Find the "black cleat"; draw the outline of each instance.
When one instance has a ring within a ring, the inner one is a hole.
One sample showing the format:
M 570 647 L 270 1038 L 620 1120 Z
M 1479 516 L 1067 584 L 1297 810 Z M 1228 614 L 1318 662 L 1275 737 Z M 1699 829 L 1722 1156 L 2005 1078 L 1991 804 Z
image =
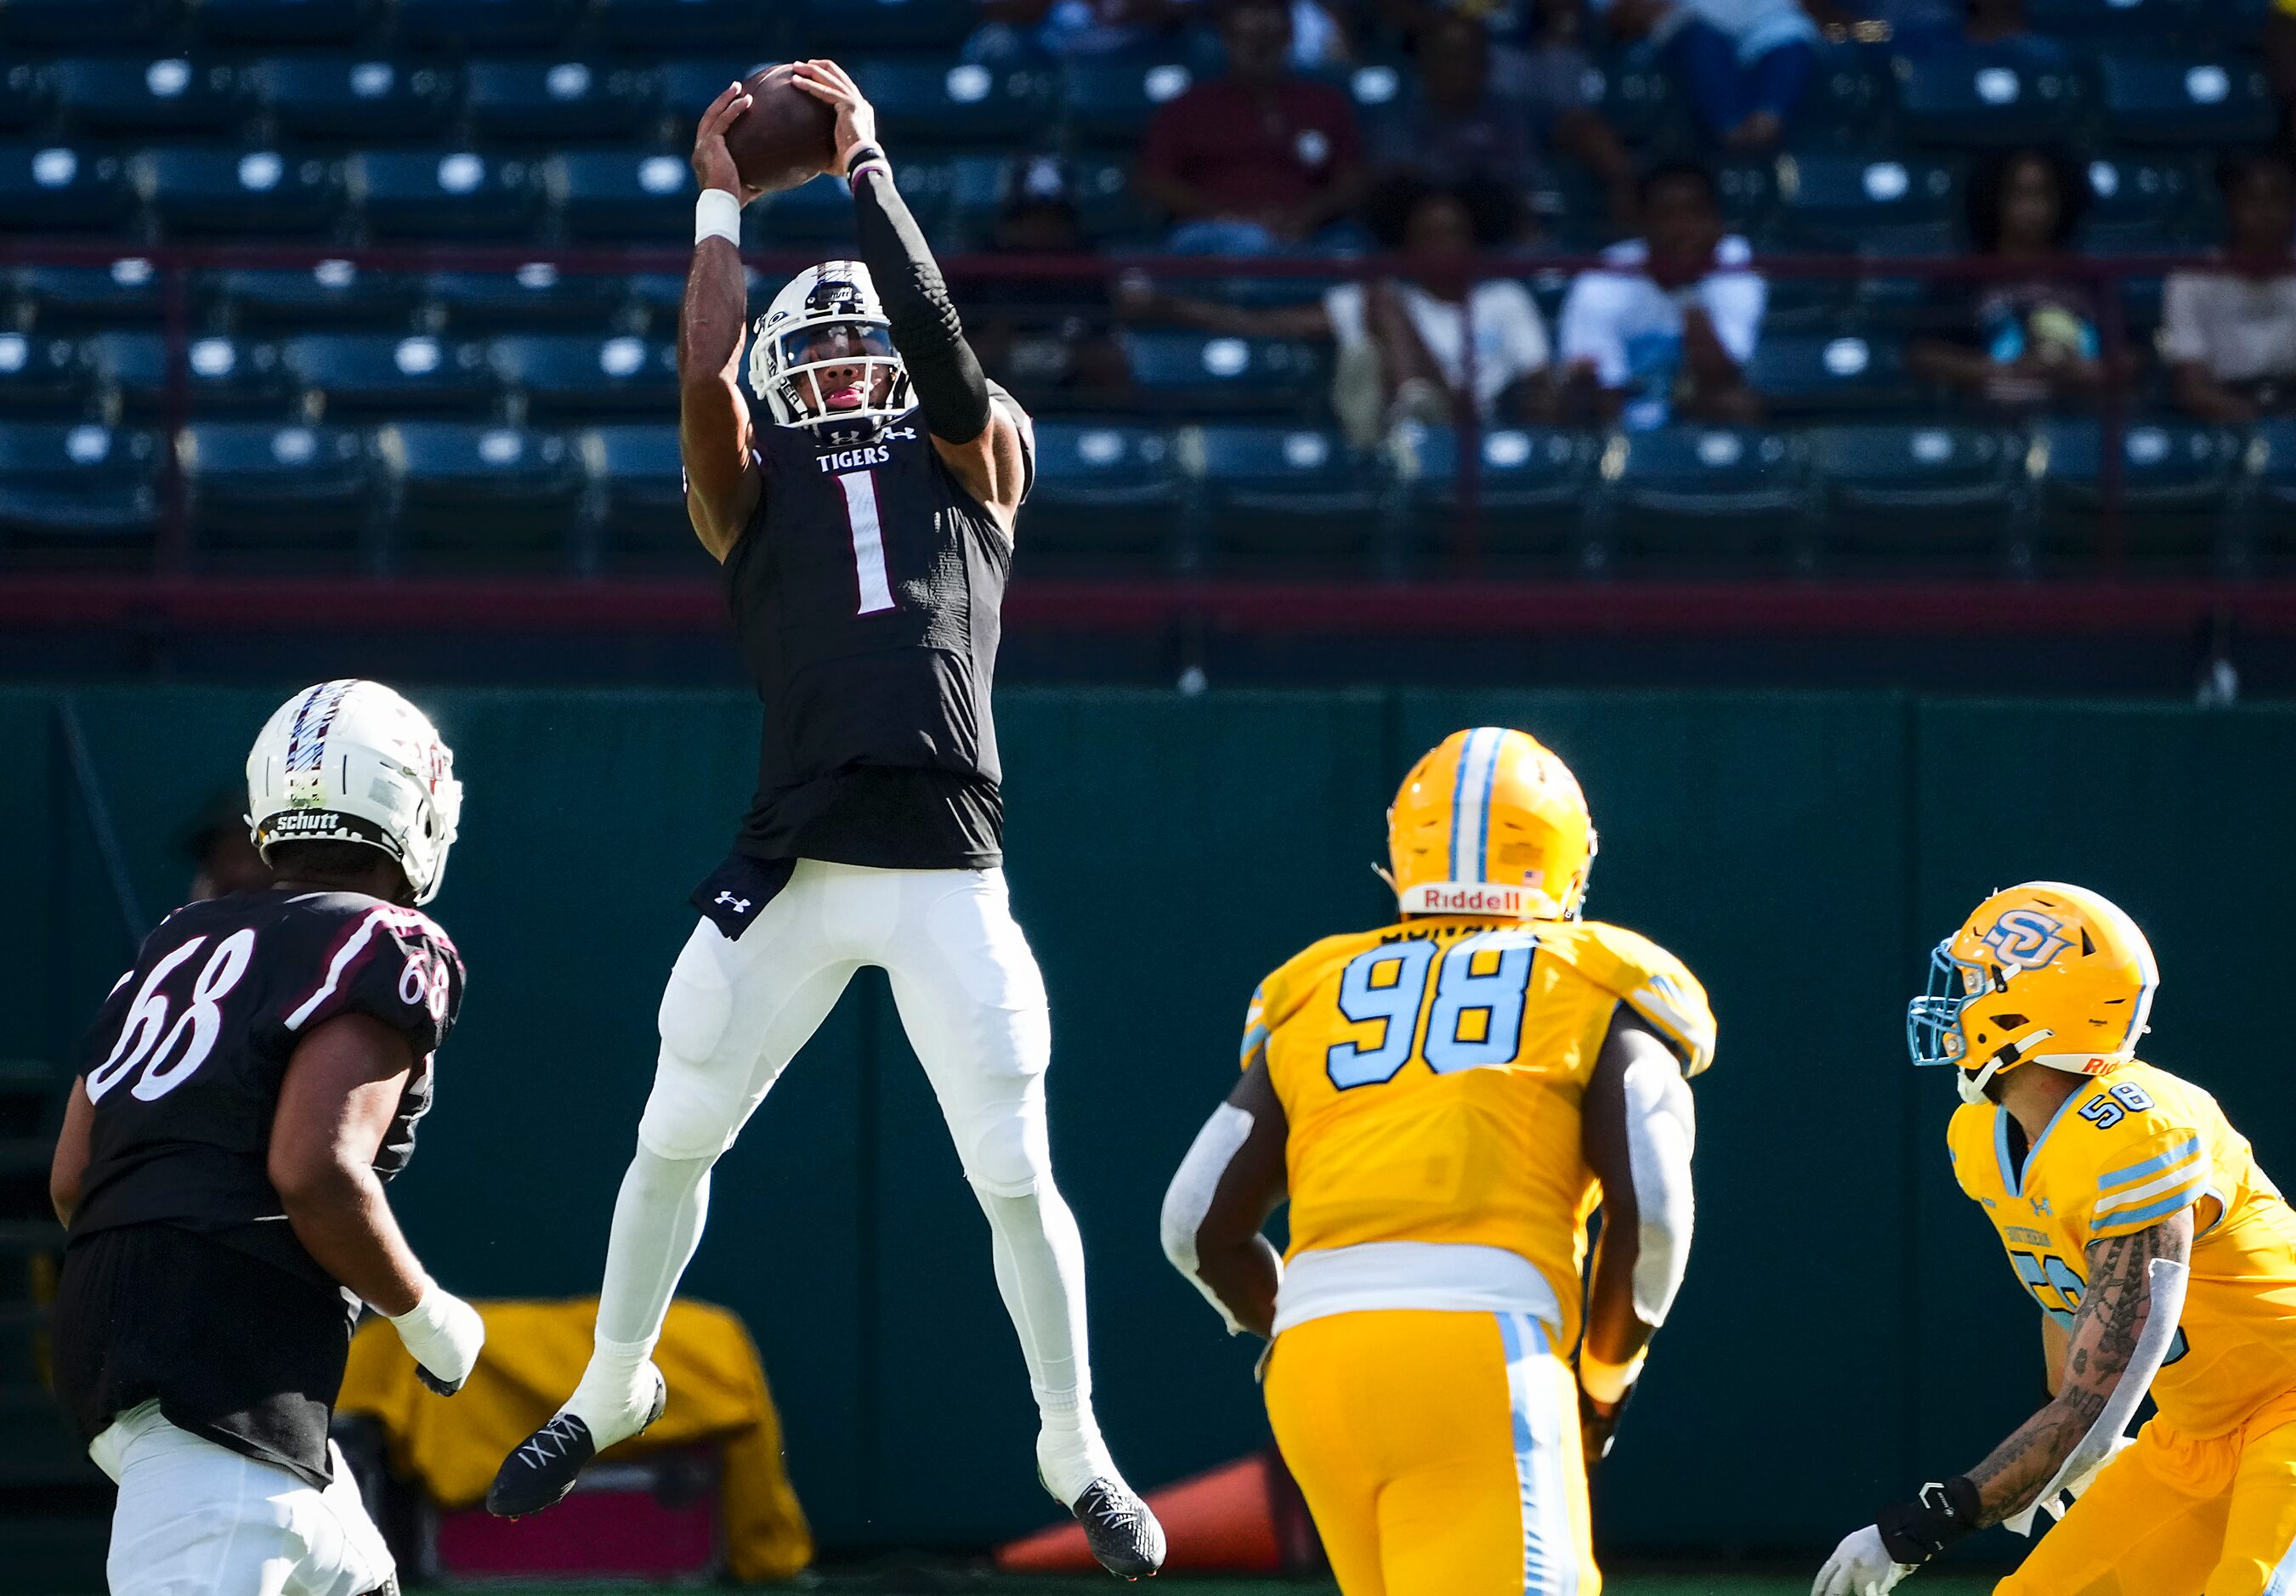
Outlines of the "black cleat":
M 1159 1522 L 1143 1501 L 1120 1482 L 1103 1478 L 1093 1481 L 1071 1505 L 1071 1511 L 1082 1527 L 1094 1557 L 1111 1574 L 1129 1581 L 1156 1575 L 1166 1557 L 1166 1537 Z
M 572 1414 L 562 1412 L 531 1435 L 504 1460 L 486 1497 L 487 1510 L 496 1517 L 517 1518 L 540 1511 L 562 1501 L 571 1491 L 582 1469 L 592 1460 L 597 1449 L 586 1422 Z M 661 1416 L 667 1403 L 666 1385 L 658 1371 L 654 1371 L 655 1394 L 650 1409 L 636 1433 L 641 1433 Z

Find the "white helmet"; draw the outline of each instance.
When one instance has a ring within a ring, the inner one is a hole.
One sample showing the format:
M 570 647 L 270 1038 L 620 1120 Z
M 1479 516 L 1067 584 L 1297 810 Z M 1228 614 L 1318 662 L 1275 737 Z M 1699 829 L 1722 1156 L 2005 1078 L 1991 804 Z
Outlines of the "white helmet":
M 440 886 L 448 850 L 457 833 L 463 787 L 452 775 L 453 757 L 427 717 L 395 691 L 373 681 L 343 679 L 316 685 L 293 695 L 269 717 L 249 755 L 246 769 L 252 841 L 267 863 L 275 844 L 304 840 L 353 841 L 380 848 L 400 864 L 419 904 L 430 902 Z
M 857 440 L 872 437 L 913 404 L 906 369 L 892 342 L 890 324 L 865 264 L 834 259 L 808 269 L 785 285 L 754 324 L 748 362 L 749 383 L 780 425 L 813 427 L 827 438 L 849 433 Z M 833 409 L 816 373 L 832 367 L 845 372 L 858 365 L 858 404 Z

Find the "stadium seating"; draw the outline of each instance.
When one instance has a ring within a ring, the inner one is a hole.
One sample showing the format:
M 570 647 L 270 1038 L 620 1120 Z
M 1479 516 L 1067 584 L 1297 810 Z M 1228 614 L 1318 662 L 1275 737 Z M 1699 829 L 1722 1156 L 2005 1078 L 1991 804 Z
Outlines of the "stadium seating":
M 2259 143 L 2272 136 L 2278 112 L 2259 64 L 2231 53 L 2201 56 L 2128 49 L 2101 53 L 2097 66 L 2107 128 L 2112 137 L 2132 143 L 2215 144 Z
M 1238 423 L 1204 426 L 1185 439 L 1181 457 L 1200 479 L 1201 507 L 1210 526 L 1210 552 L 1222 569 L 1304 574 L 1361 570 L 1381 503 L 1382 481 L 1377 472 L 1334 432 L 1279 424 Z
M 399 37 L 417 50 L 470 52 L 547 49 L 562 34 L 573 11 L 572 0 L 395 0 Z
M 2012 519 L 2020 507 L 2027 446 L 2021 436 L 2005 430 L 1924 423 L 1830 425 L 1811 431 L 1806 443 L 1824 520 L 1824 560 L 1828 570 L 1881 570 L 1890 574 L 1968 575 L 1999 569 L 2007 554 Z
M 0 145 L 0 227 L 17 233 L 68 233 L 115 231 L 127 220 L 135 202 L 124 160 L 118 155 L 80 151 L 64 145 Z
M 367 228 L 379 237 L 512 237 L 532 231 L 544 194 L 536 168 L 526 161 L 488 157 L 463 151 L 392 151 L 362 153 L 354 161 Z
M 91 376 L 77 346 L 70 339 L 15 331 L 0 332 L 0 412 L 12 417 L 66 418 L 78 416 L 86 405 L 92 389 Z
M 972 0 L 875 0 L 865 6 L 845 0 L 800 0 L 791 8 L 800 13 L 804 32 L 815 48 L 825 51 L 895 50 L 952 48 L 963 40 L 977 20 L 977 8 Z
M 2296 552 L 2296 417 L 2270 419 L 2257 426 L 2251 443 L 2251 479 L 2235 553 L 2240 566 L 2284 575 Z
M 676 239 L 682 227 L 690 225 L 695 187 L 688 162 L 676 156 L 660 153 L 638 155 L 617 151 L 586 151 L 562 155 L 552 165 L 551 178 L 568 233 L 577 239 Z
M 101 137 L 227 134 L 245 119 L 250 108 L 247 84 L 239 70 L 225 65 L 195 63 L 184 58 L 95 57 L 62 60 L 51 70 L 50 78 L 59 112 L 70 129 Z
M 381 429 L 377 445 L 395 480 L 398 497 L 397 528 L 402 555 L 412 562 L 472 568 L 551 569 L 570 558 L 570 536 L 586 485 L 578 454 L 562 436 L 504 426 L 443 422 L 404 422 Z
M 2226 430 L 2176 420 L 2144 418 L 2129 421 L 2122 430 L 2118 470 L 2120 499 L 2119 534 L 2124 555 L 2135 565 L 2205 569 L 2224 552 L 2226 512 L 2234 497 L 2243 452 L 2239 438 Z M 2093 557 L 2106 524 L 2107 460 L 2104 428 L 2094 420 L 2046 422 L 2037 431 L 2032 467 L 2043 512 L 2035 558 L 2044 568 L 2081 564 Z
M 1922 396 L 1904 369 L 1902 348 L 1894 339 L 1841 331 L 1832 333 L 1786 334 L 1765 333 L 1748 365 L 1748 380 L 1776 418 L 1819 417 L 1858 411 L 1872 413 L 1911 408 Z
M 529 418 L 605 413 L 659 416 L 674 413 L 677 401 L 677 373 L 675 347 L 668 341 L 652 343 L 629 333 L 603 339 L 574 334 L 535 334 L 496 339 L 489 358 L 504 384 L 523 397 Z
M 287 331 L 405 328 L 410 322 L 421 292 L 418 280 L 405 274 L 359 268 L 348 260 L 324 260 L 312 268 L 240 269 L 218 273 L 205 282 L 206 297 L 214 315 L 246 327 Z
M 47 48 L 85 47 L 94 38 L 127 45 L 150 40 L 160 30 L 171 8 L 164 0 L 9 0 L 0 7 L 0 40 L 11 45 Z
M 269 237 L 325 233 L 334 226 L 345 195 L 342 176 L 337 164 L 310 156 L 294 157 L 266 150 L 193 148 L 156 150 L 141 156 L 140 181 L 163 228 L 173 235 L 239 233 Z
M 596 15 L 603 39 L 618 52 L 722 52 L 743 57 L 770 58 L 787 53 L 775 29 L 783 7 L 775 0 L 597 0 Z
M 1171 438 L 1160 429 L 1090 420 L 1050 420 L 1036 424 L 1036 473 L 1029 501 L 1027 561 L 1031 571 L 1060 574 L 1151 571 L 1170 565 L 1176 552 L 1175 529 L 1185 497 Z
M 1056 102 L 1050 74 L 1027 67 L 991 67 L 976 64 L 886 57 L 847 62 L 859 86 L 878 110 L 880 127 L 887 138 L 950 147 L 972 147 L 1027 140 L 1053 118 Z
M 1328 349 L 1297 340 L 1216 336 L 1177 331 L 1141 329 L 1127 334 L 1126 347 L 1132 376 L 1144 403 L 1154 409 L 1191 413 L 1259 412 L 1296 413 L 1320 399 L 1327 381 Z
M 102 266 L 35 266 L 24 268 L 15 277 L 18 303 L 42 329 L 110 325 L 158 321 L 165 312 L 162 280 L 152 262 L 145 257 L 128 255 Z
M 1900 60 L 1899 125 L 1906 136 L 1924 143 L 1955 145 L 2005 145 L 2056 140 L 2084 110 L 2083 79 L 2069 67 L 2035 67 L 2030 59 L 2010 50 L 1973 47 Z
M 1809 528 L 1801 446 L 1793 436 L 1771 430 L 1679 426 L 1621 436 L 1611 440 L 1601 465 L 1608 487 L 1601 512 L 1605 546 L 1630 567 L 1694 569 L 1733 568 L 1752 574 L 1770 573 L 1808 561 Z
M 602 274 L 564 274 L 549 262 L 529 262 L 513 272 L 452 272 L 434 274 L 423 281 L 422 295 L 446 331 L 456 332 L 528 329 L 577 329 L 604 331 L 624 313 L 628 288 L 625 279 Z
M 375 9 L 373 0 L 187 0 L 193 30 L 203 42 L 229 46 L 286 46 L 350 44 L 372 24 Z
M 579 458 L 595 485 L 598 535 L 604 563 L 610 568 L 671 566 L 693 569 L 704 559 L 687 519 L 683 464 L 674 422 L 600 425 L 582 432 L 578 441 Z M 1037 532 L 1031 523 L 1031 558 L 1036 554 Z
M 193 416 L 242 413 L 285 417 L 294 399 L 294 386 L 275 347 L 209 334 L 193 340 L 185 348 L 182 381 L 185 403 Z M 124 410 L 147 419 L 165 415 L 173 399 L 166 336 L 158 331 L 112 330 L 95 334 L 88 341 L 89 355 L 97 373 Z
M 236 555 L 290 553 L 342 567 L 361 560 L 378 514 L 379 471 L 366 439 L 354 430 L 239 421 L 197 422 L 184 430 L 177 454 L 184 479 L 191 537 L 202 563 L 229 565 Z
M 652 75 L 627 66 L 593 65 L 578 60 L 554 62 L 489 61 L 472 63 L 466 77 L 466 105 L 472 130 L 483 139 L 555 146 L 577 143 L 627 140 L 638 135 L 655 114 L 657 85 Z
M 1196 78 L 1191 67 L 1178 61 L 1103 60 L 1086 57 L 1063 63 L 1059 89 L 1062 115 L 1076 136 L 1084 143 L 1119 146 L 1134 144 L 1142 135 L 1157 109 L 1188 90 Z
M 1495 429 L 1471 441 L 1472 462 L 1462 458 L 1460 435 L 1449 428 L 1414 427 L 1403 433 L 1397 462 L 1406 479 L 1413 569 L 1436 569 L 1447 565 L 1468 532 L 1463 470 L 1472 462 L 1475 549 L 1485 563 L 1562 571 L 1590 562 L 1587 508 L 1596 484 L 1599 442 L 1592 435 L 1546 429 Z
M 333 420 L 350 415 L 485 414 L 495 408 L 498 389 L 481 346 L 420 335 L 403 336 L 389 333 L 312 333 L 292 338 L 285 345 L 286 366 L 306 390 L 313 413 Z
M 159 440 L 150 432 L 83 422 L 25 422 L 0 425 L 0 536 L 12 565 L 41 564 L 61 558 L 78 566 L 146 560 L 160 521 L 155 471 L 161 453 Z
M 258 102 L 284 136 L 299 142 L 363 143 L 426 138 L 443 133 L 452 115 L 459 86 L 455 73 L 442 65 L 346 56 L 293 56 L 265 60 L 252 69 Z

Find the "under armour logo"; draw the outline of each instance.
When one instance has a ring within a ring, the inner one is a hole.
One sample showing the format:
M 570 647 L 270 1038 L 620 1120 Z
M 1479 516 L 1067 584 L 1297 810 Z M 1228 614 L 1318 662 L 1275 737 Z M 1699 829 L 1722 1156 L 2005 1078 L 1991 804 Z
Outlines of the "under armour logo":
M 2049 1199 L 2042 1197 L 2034 1197 L 2029 1199 L 2035 1214 L 2038 1215 L 2046 1215 L 2053 1216 L 2053 1209 Z
M 739 898 L 728 891 L 721 891 L 713 901 L 718 904 L 730 907 L 737 914 L 746 914 L 751 907 L 750 899 Z

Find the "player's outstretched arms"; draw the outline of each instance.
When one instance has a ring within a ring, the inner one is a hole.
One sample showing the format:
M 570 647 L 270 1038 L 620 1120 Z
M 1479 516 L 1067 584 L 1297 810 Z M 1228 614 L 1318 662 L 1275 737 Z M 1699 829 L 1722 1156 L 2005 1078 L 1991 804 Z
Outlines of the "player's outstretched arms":
M 1925 1485 L 1915 1501 L 1883 1510 L 1874 1524 L 1845 1539 L 1818 1577 L 1813 1596 L 1880 1596 L 1920 1566 L 1979 1528 L 2029 1516 L 2063 1486 L 2067 1466 L 2077 1455 L 2106 1457 L 2156 1371 L 2182 1302 L 2182 1286 L 2194 1234 L 2193 1209 L 2189 1207 L 2144 1230 L 2096 1240 L 2087 1250 L 2091 1281 L 2069 1331 L 2062 1375 L 2054 1398 L 1966 1475 Z M 2147 1337 L 2156 1311 L 2167 1314 L 2160 1331 Z M 2170 1295 L 2155 1301 L 2164 1282 Z
M 1285 1193 L 1287 1121 L 1262 1059 L 1256 1061 L 1199 1134 L 1168 1186 L 1159 1226 L 1166 1256 L 1220 1313 L 1231 1330 L 1271 1337 L 1282 1268 L 1280 1256 L 1260 1231 Z
M 677 353 L 680 384 L 680 438 L 690 520 L 705 548 L 722 563 L 754 513 L 763 485 L 752 459 L 750 409 L 740 388 L 739 367 L 746 315 L 746 280 L 738 249 L 738 212 L 758 191 L 745 190 L 725 140 L 726 128 L 751 104 L 751 98 L 737 82 L 720 94 L 700 119 L 692 162 L 701 191 L 697 201 L 695 249 L 681 307 Z
M 892 179 L 890 168 L 876 133 L 873 110 L 846 70 L 829 60 L 797 62 L 792 83 L 834 109 L 836 160 L 854 192 L 859 251 L 885 307 L 890 331 L 937 452 L 970 492 L 997 516 L 1008 533 L 1028 487 L 1032 438 L 1027 415 L 1007 395 L 995 395 L 969 343 L 938 265 Z
M 327 1273 L 391 1321 L 416 1363 L 426 1385 L 444 1395 L 458 1390 L 475 1364 L 485 1332 L 475 1309 L 439 1287 L 422 1268 L 395 1220 L 373 1166 L 416 1064 L 408 1039 L 368 1014 L 344 1013 L 316 1027 L 298 1044 L 283 1081 L 267 1150 L 267 1172 L 298 1240 Z
M 1693 1102 L 1678 1057 L 1653 1027 L 1621 1003 L 1590 1078 L 1581 1114 L 1584 1157 L 1602 1184 L 1603 1216 L 1578 1358 L 1583 1438 L 1589 1464 L 1606 1455 L 1622 1407 L 1640 1374 L 1650 1339 L 1664 1322 L 1685 1274 L 1693 1222 L 1691 1159 L 1695 1135 Z

